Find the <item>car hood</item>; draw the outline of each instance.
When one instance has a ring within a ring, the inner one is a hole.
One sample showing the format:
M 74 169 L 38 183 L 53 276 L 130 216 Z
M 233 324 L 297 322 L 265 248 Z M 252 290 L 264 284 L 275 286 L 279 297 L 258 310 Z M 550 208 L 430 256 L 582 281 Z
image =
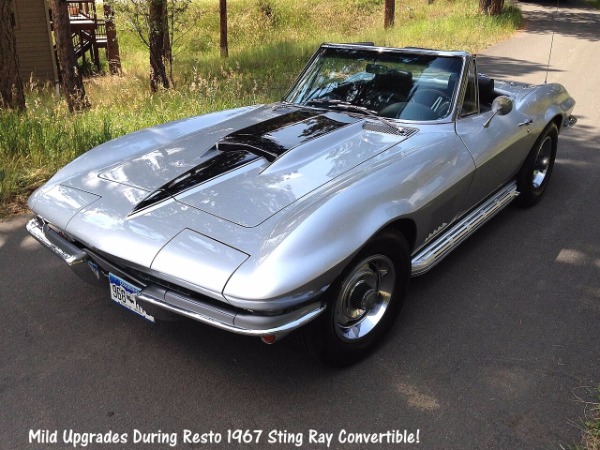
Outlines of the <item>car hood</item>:
M 114 184 L 136 190 L 133 208 L 125 213 L 129 216 L 160 207 L 166 200 L 173 200 L 244 227 L 255 227 L 294 202 L 407 137 L 408 133 L 402 133 L 388 125 L 368 121 L 348 114 L 311 109 L 261 107 L 250 114 L 229 121 L 226 125 L 185 136 L 136 156 L 128 161 L 72 178 L 63 184 L 100 196 L 120 195 Z
M 299 206 L 326 185 L 344 185 L 352 181 L 356 173 L 364 173 L 363 164 L 418 132 L 412 128 L 401 129 L 360 115 L 285 107 L 258 107 L 183 133 L 179 124 L 167 129 L 160 127 L 142 132 L 135 141 L 135 134 L 104 144 L 70 164 L 30 198 L 29 204 L 36 213 L 87 247 L 125 265 L 144 270 L 148 268 L 189 283 L 191 289 L 219 299 L 226 282 L 244 261 L 277 244 L 273 229 L 278 223 L 275 215 L 294 204 Z M 158 137 L 161 142 L 148 145 L 136 141 Z M 166 132 L 176 128 L 180 134 L 174 137 Z M 136 145 L 135 152 L 128 144 Z

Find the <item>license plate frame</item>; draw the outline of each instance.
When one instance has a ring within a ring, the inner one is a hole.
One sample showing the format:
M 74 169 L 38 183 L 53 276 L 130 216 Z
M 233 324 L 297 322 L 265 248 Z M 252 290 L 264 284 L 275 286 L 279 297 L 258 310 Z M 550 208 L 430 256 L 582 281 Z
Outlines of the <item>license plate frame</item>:
M 153 323 L 155 322 L 154 317 L 146 312 L 142 306 L 137 301 L 136 297 L 142 289 L 128 281 L 112 273 L 109 273 L 109 281 L 110 297 L 112 301 L 147 320 Z

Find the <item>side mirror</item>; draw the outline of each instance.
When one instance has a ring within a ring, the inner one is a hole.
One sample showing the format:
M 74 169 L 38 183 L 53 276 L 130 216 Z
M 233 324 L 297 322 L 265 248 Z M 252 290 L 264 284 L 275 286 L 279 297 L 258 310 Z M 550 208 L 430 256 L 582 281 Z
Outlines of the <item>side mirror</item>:
M 505 115 L 511 112 L 513 108 L 513 100 L 506 96 L 499 96 L 493 100 L 492 107 L 492 111 L 496 114 L 501 115 Z
M 492 105 L 492 114 L 488 120 L 484 123 L 484 128 L 487 128 L 494 117 L 497 115 L 503 116 L 509 113 L 513 110 L 513 100 L 506 96 L 499 96 L 494 99 Z

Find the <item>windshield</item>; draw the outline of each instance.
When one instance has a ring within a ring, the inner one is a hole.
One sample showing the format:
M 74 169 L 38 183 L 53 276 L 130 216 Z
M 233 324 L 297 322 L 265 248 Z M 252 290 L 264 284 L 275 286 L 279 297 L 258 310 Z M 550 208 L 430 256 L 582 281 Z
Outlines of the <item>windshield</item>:
M 409 52 L 383 52 L 379 49 L 323 48 L 305 71 L 284 100 L 299 105 L 331 107 L 351 105 L 367 109 L 382 117 L 415 121 L 431 121 L 445 118 L 450 114 L 463 62 L 459 56 L 442 56 Z

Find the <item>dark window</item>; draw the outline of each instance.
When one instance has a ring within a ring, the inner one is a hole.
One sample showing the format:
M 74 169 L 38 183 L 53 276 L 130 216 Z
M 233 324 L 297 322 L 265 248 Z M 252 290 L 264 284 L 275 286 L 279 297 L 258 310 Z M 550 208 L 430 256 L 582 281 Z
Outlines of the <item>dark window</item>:
M 462 107 L 461 112 L 462 117 L 478 113 L 479 109 L 477 94 L 477 77 L 475 68 L 475 64 L 471 62 L 468 72 L 467 77 L 467 84 Z

